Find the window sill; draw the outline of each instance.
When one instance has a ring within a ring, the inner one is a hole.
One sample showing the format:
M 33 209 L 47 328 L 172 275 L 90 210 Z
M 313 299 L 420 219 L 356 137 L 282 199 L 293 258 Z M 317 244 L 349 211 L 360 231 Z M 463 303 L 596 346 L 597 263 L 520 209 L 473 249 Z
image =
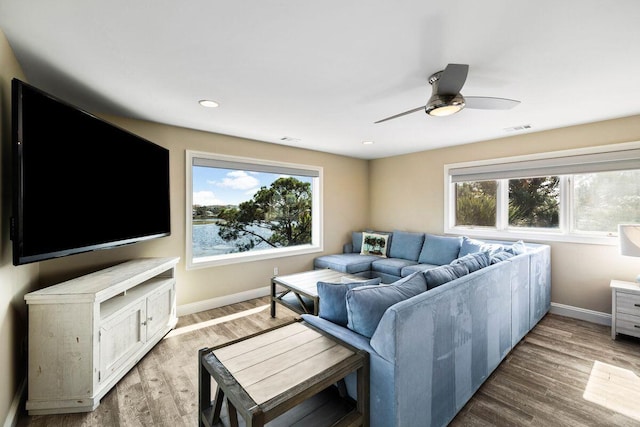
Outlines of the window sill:
M 205 257 L 194 259 L 188 256 L 186 269 L 190 270 L 240 263 L 255 261 L 278 258 L 308 254 L 322 252 L 322 247 L 315 245 L 303 245 L 290 248 L 284 248 L 245 252 Z
M 618 236 L 606 236 L 571 234 L 534 230 L 498 230 L 485 228 L 459 227 L 453 227 L 445 230 L 445 234 L 449 234 L 479 238 L 514 241 L 520 240 L 532 242 L 558 242 L 583 244 L 614 246 L 618 244 Z

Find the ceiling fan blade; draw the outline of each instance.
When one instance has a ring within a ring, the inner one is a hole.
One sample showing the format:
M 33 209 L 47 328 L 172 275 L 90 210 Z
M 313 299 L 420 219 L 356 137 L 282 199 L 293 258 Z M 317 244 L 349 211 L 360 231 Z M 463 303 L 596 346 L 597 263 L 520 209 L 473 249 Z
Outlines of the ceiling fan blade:
M 467 64 L 448 64 L 446 68 L 443 71 L 437 83 L 437 94 L 442 95 L 457 95 L 461 90 L 466 80 L 469 67 Z
M 380 123 L 386 121 L 400 117 L 406 115 L 422 110 L 424 110 L 425 106 L 421 106 L 411 110 L 400 113 L 374 122 L 374 124 Z
M 485 97 L 465 96 L 465 108 L 477 109 L 500 110 L 511 109 L 518 105 L 520 101 L 505 98 Z

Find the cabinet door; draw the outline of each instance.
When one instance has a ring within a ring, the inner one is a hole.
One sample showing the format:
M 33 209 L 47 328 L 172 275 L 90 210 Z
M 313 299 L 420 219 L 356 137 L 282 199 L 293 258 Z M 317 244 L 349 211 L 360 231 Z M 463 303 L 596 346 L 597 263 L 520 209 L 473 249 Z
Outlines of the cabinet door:
M 175 283 L 157 292 L 147 298 L 147 340 L 152 340 L 156 334 L 162 334 L 163 332 L 167 332 L 167 328 L 175 316 L 174 310 L 175 290 Z
M 144 299 L 133 304 L 126 309 L 121 311 L 101 324 L 100 331 L 100 367 L 99 382 L 103 382 L 114 373 L 131 357 L 137 353 L 144 344 L 146 340 L 146 305 Z

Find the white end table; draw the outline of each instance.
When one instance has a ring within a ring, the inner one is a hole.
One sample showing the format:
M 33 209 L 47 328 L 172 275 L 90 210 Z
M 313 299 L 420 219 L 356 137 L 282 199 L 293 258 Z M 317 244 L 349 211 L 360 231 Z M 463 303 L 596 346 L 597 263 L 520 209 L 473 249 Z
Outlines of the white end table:
M 615 280 L 611 280 L 610 285 L 612 292 L 612 320 L 611 331 L 612 339 L 616 339 L 616 335 L 620 333 L 640 338 L 640 284 L 636 282 L 631 282 Z

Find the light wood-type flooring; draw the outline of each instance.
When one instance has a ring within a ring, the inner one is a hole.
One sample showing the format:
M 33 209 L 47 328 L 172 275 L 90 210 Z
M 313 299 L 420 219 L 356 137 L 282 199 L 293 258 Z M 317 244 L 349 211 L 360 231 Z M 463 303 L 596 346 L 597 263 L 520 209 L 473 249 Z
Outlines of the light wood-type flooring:
M 548 314 L 513 350 L 450 424 L 457 426 L 640 426 L 640 340 L 624 338 L 613 341 L 608 327 L 555 315 Z M 149 353 L 103 398 L 99 407 L 90 413 L 40 416 L 21 415 L 18 425 L 35 427 L 78 426 L 197 426 L 198 349 L 213 346 L 290 321 L 296 315 L 279 305 L 277 319 L 270 318 L 268 296 L 191 315 L 181 317 L 176 328 Z M 323 425 L 326 402 L 333 398 L 328 392 L 305 405 L 303 412 L 313 414 L 297 424 L 304 426 Z M 277 425 L 293 425 L 296 416 L 285 414 Z M 228 426 L 228 419 L 223 416 L 224 425 Z

